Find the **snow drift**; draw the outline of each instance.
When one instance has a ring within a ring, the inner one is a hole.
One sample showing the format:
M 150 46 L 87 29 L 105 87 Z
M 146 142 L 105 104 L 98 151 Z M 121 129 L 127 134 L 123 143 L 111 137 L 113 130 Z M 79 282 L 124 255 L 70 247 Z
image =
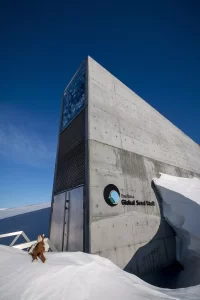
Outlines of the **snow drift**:
M 161 177 L 153 180 L 154 183 L 162 199 L 162 211 L 163 215 L 169 224 L 172 226 L 176 233 L 176 252 L 177 260 L 184 266 L 184 270 L 180 274 L 177 284 L 179 286 L 185 286 L 194 285 L 200 283 L 200 229 L 200 180 L 197 178 L 183 178 L 167 175 L 161 173 Z
M 15 216 L 24 214 L 36 211 L 43 209 L 49 208 L 51 205 L 51 203 L 49 202 L 45 203 L 42 203 L 25 206 L 21 207 L 11 208 L 1 208 L 0 211 L 0 220 L 3 219 L 13 217 Z
M 137 277 L 122 270 L 107 259 L 98 256 L 78 252 L 74 253 L 67 252 L 63 253 L 45 253 L 47 260 L 45 264 L 39 261 L 32 263 L 31 258 L 27 253 L 21 250 L 5 246 L 0 246 L 0 299 L 5 300 L 15 299 L 38 300 L 42 299 L 55 300 L 62 300 L 66 299 L 71 300 L 111 300 L 113 299 L 118 300 L 125 299 L 123 300 L 171 299 L 191 299 L 189 300 L 199 299 L 200 290 L 199 286 L 191 288 L 176 290 L 171 290 L 156 288 L 146 283 Z

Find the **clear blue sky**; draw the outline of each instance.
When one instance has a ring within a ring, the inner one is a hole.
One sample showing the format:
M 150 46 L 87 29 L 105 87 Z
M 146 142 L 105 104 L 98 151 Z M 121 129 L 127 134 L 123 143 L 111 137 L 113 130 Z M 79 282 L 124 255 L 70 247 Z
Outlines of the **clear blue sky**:
M 12 207 L 42 202 L 50 201 L 51 195 L 57 138 L 62 92 L 83 59 L 88 55 L 92 57 L 133 90 L 198 143 L 200 142 L 200 2 L 192 0 L 142 1 L 96 1 L 64 1 L 12 1 L 1 1 L 0 8 L 0 35 L 1 39 L 0 62 L 0 207 Z

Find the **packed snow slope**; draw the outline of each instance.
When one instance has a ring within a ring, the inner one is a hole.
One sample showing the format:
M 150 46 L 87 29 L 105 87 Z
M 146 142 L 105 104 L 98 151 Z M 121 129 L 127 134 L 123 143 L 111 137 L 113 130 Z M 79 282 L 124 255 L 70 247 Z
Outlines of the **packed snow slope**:
M 45 203 L 42 203 L 25 206 L 21 207 L 11 208 L 1 208 L 0 211 L 0 220 L 3 219 L 13 217 L 18 215 L 22 215 L 28 213 L 35 212 L 44 209 L 49 208 L 51 205 L 51 203 L 49 202 Z
M 73 253 L 68 252 L 56 253 L 45 253 L 47 260 L 44 265 L 41 261 L 31 262 L 31 257 L 24 251 L 6 246 L 0 245 L 0 299 L 5 300 L 17 299 L 20 300 L 41 300 L 39 299 L 52 300 L 106 300 L 144 300 L 151 299 L 155 300 L 160 299 L 174 299 L 195 300 L 200 299 L 200 286 L 178 290 L 171 290 L 156 288 L 146 283 L 137 277 L 122 270 L 107 259 L 94 255 L 87 254 L 79 252 Z
M 200 207 L 200 180 L 197 178 L 183 178 L 162 174 L 161 177 L 153 180 L 157 190 L 162 199 L 162 211 L 163 215 L 169 224 L 172 226 L 176 233 L 176 250 L 177 260 L 184 266 L 184 270 L 180 272 L 180 275 L 177 282 L 177 286 L 188 286 L 198 284 L 200 283 Z
M 0 234 L 2 234 L 19 231 L 24 231 L 31 240 L 35 240 L 39 234 L 44 233 L 47 237 L 49 233 L 49 224 L 50 216 L 51 204 L 50 202 L 44 203 L 15 208 L 3 209 L 0 210 Z M 14 237 L 0 239 L 0 244 L 9 245 Z M 21 243 L 25 241 L 21 237 L 16 243 Z

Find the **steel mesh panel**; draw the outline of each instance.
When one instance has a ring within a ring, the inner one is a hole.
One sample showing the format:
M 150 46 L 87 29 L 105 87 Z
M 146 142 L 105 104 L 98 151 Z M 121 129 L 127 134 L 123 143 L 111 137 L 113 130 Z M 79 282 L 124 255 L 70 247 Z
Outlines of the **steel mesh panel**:
M 59 141 L 59 149 L 57 163 L 57 168 L 55 180 L 54 191 L 54 195 L 59 193 L 65 190 L 84 184 L 85 166 L 85 118 L 84 113 L 85 115 L 84 109 L 75 120 L 61 133 Z
M 84 140 L 85 132 L 85 110 L 83 110 L 73 122 L 60 134 L 59 145 L 59 149 L 58 160 L 62 159 L 62 158 L 66 153 L 70 151 L 75 147 L 81 142 Z

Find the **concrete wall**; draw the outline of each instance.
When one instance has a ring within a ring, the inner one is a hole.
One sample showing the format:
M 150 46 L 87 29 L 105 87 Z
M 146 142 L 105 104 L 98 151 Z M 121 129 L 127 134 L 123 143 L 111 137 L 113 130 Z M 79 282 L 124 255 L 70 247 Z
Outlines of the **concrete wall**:
M 140 276 L 168 265 L 175 261 L 175 244 L 174 233 L 163 219 L 159 201 L 151 186 L 152 178 L 161 172 L 177 176 L 189 177 L 200 174 L 200 147 L 143 100 L 93 60 L 89 56 L 88 61 L 88 128 L 89 150 L 90 208 L 90 252 L 99 254 L 110 259 L 119 266 Z M 134 195 L 135 199 L 143 201 L 155 201 L 156 206 L 124 206 L 120 203 L 114 207 L 108 206 L 103 197 L 103 190 L 107 184 L 115 184 L 122 194 Z

